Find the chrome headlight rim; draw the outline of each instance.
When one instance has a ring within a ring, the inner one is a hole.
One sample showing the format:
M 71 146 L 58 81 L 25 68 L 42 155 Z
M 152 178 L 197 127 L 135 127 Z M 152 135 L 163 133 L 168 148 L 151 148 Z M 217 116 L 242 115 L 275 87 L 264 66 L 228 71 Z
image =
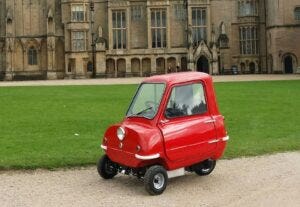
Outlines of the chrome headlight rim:
M 117 130 L 117 136 L 120 141 L 123 141 L 125 139 L 126 133 L 124 128 L 123 127 L 119 127 Z

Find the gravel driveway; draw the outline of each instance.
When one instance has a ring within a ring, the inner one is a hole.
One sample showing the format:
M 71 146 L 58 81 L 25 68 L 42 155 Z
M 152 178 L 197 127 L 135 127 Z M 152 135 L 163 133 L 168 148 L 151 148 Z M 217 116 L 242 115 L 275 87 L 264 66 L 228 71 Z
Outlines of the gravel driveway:
M 142 182 L 133 177 L 123 176 L 119 176 L 112 180 L 108 181 L 102 180 L 98 175 L 94 166 L 89 168 L 68 170 L 50 171 L 41 170 L 25 172 L 8 171 L 0 172 L 0 206 L 20 206 L 24 207 L 35 206 L 83 206 L 87 207 L 94 206 L 120 206 L 124 207 L 129 206 L 156 206 L 154 207 L 166 206 L 170 207 L 175 206 L 185 207 L 186 206 L 251 206 L 294 207 L 300 207 L 300 152 L 293 152 L 261 157 L 247 158 L 219 161 L 215 170 L 210 176 L 204 177 L 200 177 L 192 174 L 182 177 L 171 179 L 167 188 L 163 195 L 154 197 L 149 196 L 145 193 Z

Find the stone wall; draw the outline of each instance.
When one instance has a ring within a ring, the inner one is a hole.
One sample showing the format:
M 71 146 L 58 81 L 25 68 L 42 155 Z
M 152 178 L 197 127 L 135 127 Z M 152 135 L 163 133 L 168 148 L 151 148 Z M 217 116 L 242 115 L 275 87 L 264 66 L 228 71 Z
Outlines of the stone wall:
M 5 54 L 6 71 L 5 72 L 7 80 L 14 79 L 22 79 L 27 78 L 31 79 L 47 78 L 47 73 L 53 73 L 50 77 L 54 79 L 58 78 L 57 73 L 64 73 L 64 64 L 60 63 L 64 61 L 64 47 L 58 46 L 63 53 L 57 51 L 56 46 L 57 39 L 63 39 L 64 33 L 63 33 L 61 17 L 61 5 L 59 0 L 54 1 L 48 0 L 32 0 L 29 2 L 22 0 L 7 0 L 5 1 L 1 1 L 1 3 L 5 2 L 5 8 L 1 7 L 0 9 L 5 10 L 5 22 L 0 24 L 5 26 L 5 31 L 3 34 L 6 43 Z M 56 54 L 60 55 L 59 59 L 56 62 Z M 34 50 L 32 58 L 30 55 L 30 51 L 32 51 Z M 35 60 L 30 60 L 31 58 Z
M 267 31 L 266 33 L 268 49 L 268 60 L 270 72 L 277 73 L 296 73 L 299 66 L 300 68 L 300 48 L 299 44 L 300 40 L 300 21 L 295 19 L 294 12 L 295 8 L 300 6 L 299 0 L 284 0 L 276 1 L 268 0 L 267 9 Z M 287 59 L 291 59 L 292 65 L 288 64 L 289 60 Z

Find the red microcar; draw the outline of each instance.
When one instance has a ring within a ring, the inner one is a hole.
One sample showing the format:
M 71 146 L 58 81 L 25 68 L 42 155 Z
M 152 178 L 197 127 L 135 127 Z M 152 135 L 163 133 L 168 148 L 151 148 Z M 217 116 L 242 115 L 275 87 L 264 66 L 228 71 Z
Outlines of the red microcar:
M 222 155 L 229 137 L 224 126 L 224 118 L 219 112 L 214 91 L 212 77 L 208 74 L 196 72 L 186 72 L 180 73 L 156 76 L 145 79 L 140 85 L 127 112 L 125 119 L 120 123 L 112 126 L 107 129 L 101 147 L 105 151 L 105 155 L 99 160 L 97 168 L 101 177 L 105 179 L 110 179 L 119 173 L 130 175 L 134 175 L 139 178 L 143 178 L 145 187 L 149 194 L 156 195 L 161 194 L 166 189 L 168 178 L 184 175 L 186 171 L 195 173 L 201 176 L 210 174 L 215 168 L 216 162 Z

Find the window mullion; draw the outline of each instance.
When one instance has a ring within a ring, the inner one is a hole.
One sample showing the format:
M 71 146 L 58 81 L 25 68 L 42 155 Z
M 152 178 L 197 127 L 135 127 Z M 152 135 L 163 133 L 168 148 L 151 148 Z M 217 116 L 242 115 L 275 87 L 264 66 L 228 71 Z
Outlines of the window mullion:
M 253 48 L 252 50 L 253 46 L 253 42 L 252 31 L 253 27 L 251 27 L 249 28 L 250 34 L 250 42 L 249 40 L 250 44 L 250 54 L 253 54 Z
M 249 54 L 249 34 L 248 36 L 249 32 L 249 27 L 246 27 L 246 54 Z

